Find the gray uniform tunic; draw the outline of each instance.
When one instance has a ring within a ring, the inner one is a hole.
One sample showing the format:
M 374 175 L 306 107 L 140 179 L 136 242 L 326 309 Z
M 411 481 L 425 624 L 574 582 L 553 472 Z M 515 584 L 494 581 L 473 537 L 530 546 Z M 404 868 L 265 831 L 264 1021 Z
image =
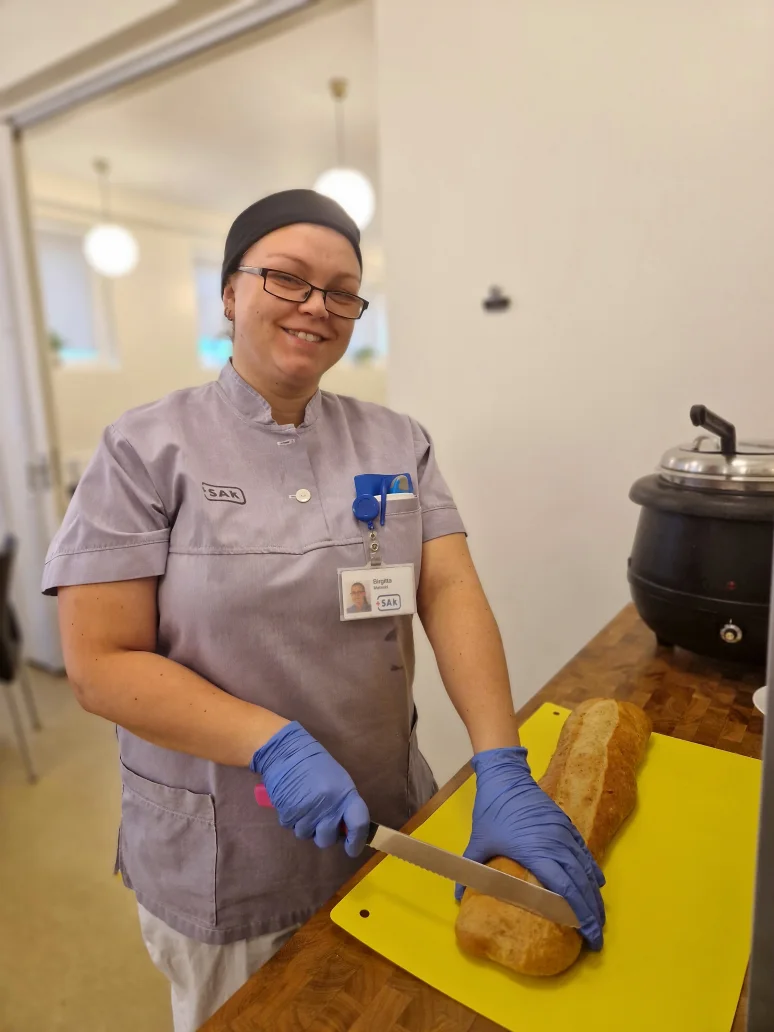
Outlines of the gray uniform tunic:
M 76 492 L 47 558 L 42 588 L 52 594 L 60 586 L 159 576 L 157 652 L 195 671 L 226 692 L 300 722 L 349 771 L 376 821 L 398 828 L 432 794 L 432 775 L 417 747 L 412 687 L 414 660 L 411 616 L 340 622 L 337 569 L 366 565 L 366 529 L 353 515 L 354 475 L 411 473 L 418 498 L 391 498 L 380 537 L 384 563 L 415 563 L 418 580 L 423 541 L 463 530 L 461 519 L 436 464 L 432 444 L 418 423 L 382 407 L 321 391 L 313 397 L 300 427 L 276 425 L 267 402 L 243 381 L 229 363 L 216 383 L 180 392 L 130 412 L 109 427 Z M 219 944 L 263 934 L 307 919 L 358 867 L 340 848 L 322 850 L 279 827 L 275 812 L 255 805 L 255 774 L 161 748 L 118 728 L 123 788 L 118 868 L 142 905 L 177 930 L 204 942 Z

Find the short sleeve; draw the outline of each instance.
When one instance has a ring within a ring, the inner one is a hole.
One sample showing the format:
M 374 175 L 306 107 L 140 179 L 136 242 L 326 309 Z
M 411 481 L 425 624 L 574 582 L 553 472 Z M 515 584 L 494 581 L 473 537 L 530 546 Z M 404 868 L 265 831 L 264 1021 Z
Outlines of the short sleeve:
M 421 508 L 424 541 L 456 533 L 467 533 L 450 491 L 438 467 L 432 441 L 426 430 L 412 418 L 411 422 L 418 473 L 418 492 Z
M 163 575 L 166 567 L 169 538 L 169 521 L 160 497 L 142 460 L 131 443 L 112 425 L 105 430 L 100 445 L 79 482 L 60 529 L 51 543 L 45 564 L 42 587 L 45 594 L 55 595 L 60 586 L 109 582 Z

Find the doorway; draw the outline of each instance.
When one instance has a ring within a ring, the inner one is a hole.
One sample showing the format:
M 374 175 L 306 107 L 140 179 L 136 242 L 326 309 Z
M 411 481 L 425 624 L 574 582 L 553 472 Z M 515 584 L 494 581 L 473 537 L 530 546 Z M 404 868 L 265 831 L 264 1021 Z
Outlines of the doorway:
M 62 478 L 67 495 L 71 494 L 106 425 L 126 410 L 216 377 L 231 351 L 220 299 L 220 267 L 224 237 L 235 214 L 262 195 L 286 188 L 312 185 L 321 172 L 337 162 L 334 110 L 327 84 L 335 77 L 346 78 L 349 88 L 343 111 L 347 161 L 376 184 L 378 177 L 375 52 L 372 3 L 362 0 L 290 23 L 283 31 L 258 32 L 66 112 L 26 131 L 23 140 L 31 223 L 42 299 L 47 357 Z M 357 326 L 348 354 L 326 377 L 325 388 L 377 402 L 384 402 L 387 346 L 379 207 L 363 234 L 365 276 L 362 291 L 372 304 Z M 111 278 L 94 269 L 83 249 L 88 233 L 100 221 L 121 226 L 136 243 L 137 261 L 129 273 Z

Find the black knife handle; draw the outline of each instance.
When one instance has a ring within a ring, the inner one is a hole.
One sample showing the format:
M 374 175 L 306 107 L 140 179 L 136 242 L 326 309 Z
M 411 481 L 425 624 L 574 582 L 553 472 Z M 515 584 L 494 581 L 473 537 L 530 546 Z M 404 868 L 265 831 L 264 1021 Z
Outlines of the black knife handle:
M 379 826 L 376 822 L 370 822 L 368 831 L 365 842 L 366 845 L 370 845 L 378 830 Z M 346 839 L 347 833 L 347 828 L 343 820 L 342 820 L 340 824 L 339 830 L 342 837 Z

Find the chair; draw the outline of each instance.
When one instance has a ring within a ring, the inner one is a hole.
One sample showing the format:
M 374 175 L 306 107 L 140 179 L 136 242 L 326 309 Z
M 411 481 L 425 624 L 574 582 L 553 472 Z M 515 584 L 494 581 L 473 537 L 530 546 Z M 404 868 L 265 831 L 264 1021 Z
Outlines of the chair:
M 23 657 L 21 629 L 10 602 L 10 592 L 12 573 L 17 547 L 16 538 L 7 534 L 0 549 L 0 682 L 4 690 L 17 743 L 30 783 L 37 782 L 37 775 L 14 692 L 14 685 L 18 681 L 33 729 L 40 730 L 41 725 Z

